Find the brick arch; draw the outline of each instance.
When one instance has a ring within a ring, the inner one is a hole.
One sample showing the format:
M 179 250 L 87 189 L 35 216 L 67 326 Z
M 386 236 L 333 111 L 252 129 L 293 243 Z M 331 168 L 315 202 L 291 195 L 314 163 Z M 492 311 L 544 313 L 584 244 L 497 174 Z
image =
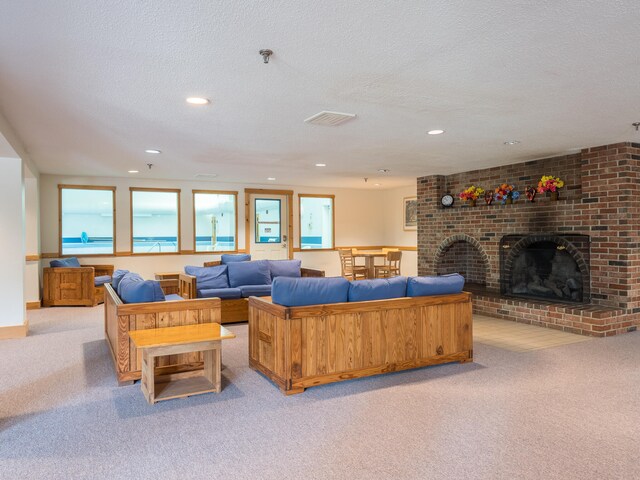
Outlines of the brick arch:
M 440 244 L 436 250 L 433 261 L 433 271 L 438 274 L 447 273 L 454 273 L 453 270 L 463 273 L 468 276 L 467 281 L 471 283 L 475 283 L 486 285 L 490 267 L 489 258 L 482 245 L 478 240 L 466 234 L 458 234 L 447 238 Z M 454 248 L 461 248 L 464 258 L 447 258 L 449 252 Z M 481 267 L 475 266 L 469 266 L 473 263 L 480 263 Z M 444 264 L 448 261 L 453 263 L 448 267 Z M 474 270 L 471 274 L 469 270 Z
M 575 260 L 582 278 L 582 288 L 583 298 L 590 299 L 590 279 L 589 266 L 582 253 L 574 244 L 562 236 L 547 234 L 536 234 L 527 236 L 519 240 L 512 246 L 504 262 L 503 270 L 504 272 L 503 282 L 511 282 L 512 269 L 513 263 L 520 253 L 534 243 L 545 242 L 551 242 L 563 247 L 568 254 Z

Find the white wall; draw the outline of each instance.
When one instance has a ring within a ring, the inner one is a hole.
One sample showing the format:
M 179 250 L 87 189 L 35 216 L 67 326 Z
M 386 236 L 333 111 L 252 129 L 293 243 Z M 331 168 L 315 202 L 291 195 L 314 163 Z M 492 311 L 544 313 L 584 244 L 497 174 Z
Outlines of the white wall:
M 152 180 L 137 178 L 84 177 L 40 175 L 41 247 L 43 253 L 54 253 L 58 251 L 58 184 L 116 186 L 116 252 L 126 253 L 131 251 L 130 238 L 130 204 L 129 187 L 181 188 L 181 248 L 191 252 L 194 248 L 193 223 L 193 201 L 192 190 L 227 190 L 238 191 L 238 239 L 239 249 L 245 249 L 244 187 L 256 188 L 287 189 L 294 191 L 293 213 L 294 223 L 294 247 L 299 248 L 298 193 L 335 195 L 336 235 L 336 246 L 378 246 L 386 244 L 388 222 L 384 218 L 387 200 L 383 190 L 311 188 L 291 186 L 226 184 L 207 182 Z M 181 271 L 186 264 L 200 265 L 205 261 L 220 257 L 213 254 L 188 255 L 97 257 L 87 257 L 80 259 L 83 264 L 109 263 L 118 268 L 135 270 L 145 277 L 152 278 L 154 272 Z M 296 252 L 293 257 L 301 259 L 304 267 L 324 269 L 328 275 L 338 275 L 340 271 L 337 252 Z M 400 208 L 393 215 L 400 215 Z M 49 264 L 46 258 L 42 264 Z
M 408 231 L 403 229 L 403 199 L 406 197 L 415 197 L 417 192 L 417 183 L 413 185 L 386 190 L 384 193 L 385 200 L 382 213 L 386 225 L 384 241 L 384 245 L 407 247 L 417 247 L 417 230 L 411 230 Z M 405 250 L 402 257 L 401 270 L 403 275 L 412 276 L 417 275 L 417 251 L 409 251 Z
M 26 255 L 40 255 L 39 210 L 39 198 L 38 179 L 31 173 L 26 165 L 24 167 L 24 207 L 25 211 L 24 215 L 25 227 L 25 247 Z M 38 261 L 27 261 L 25 267 L 24 290 L 25 302 L 38 302 L 40 299 L 40 270 Z
M 3 267 L 3 275 L 0 275 L 0 304 L 2 308 L 0 312 L 0 327 L 13 326 L 20 326 L 24 324 L 25 316 L 24 290 L 25 252 L 25 225 L 23 221 L 24 205 L 22 162 L 19 158 L 0 158 L 0 206 L 0 257 L 0 261 Z

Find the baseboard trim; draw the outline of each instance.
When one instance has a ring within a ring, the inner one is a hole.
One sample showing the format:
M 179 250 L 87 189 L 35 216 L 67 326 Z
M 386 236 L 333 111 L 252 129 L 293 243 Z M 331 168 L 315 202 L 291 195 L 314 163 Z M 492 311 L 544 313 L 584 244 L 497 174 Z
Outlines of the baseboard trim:
M 26 308 L 27 310 L 31 310 L 40 309 L 41 307 L 41 301 L 28 301 L 30 302 L 26 302 Z
M 24 325 L 12 326 L 0 327 L 0 340 L 9 339 L 22 338 L 28 336 L 28 322 L 26 319 Z

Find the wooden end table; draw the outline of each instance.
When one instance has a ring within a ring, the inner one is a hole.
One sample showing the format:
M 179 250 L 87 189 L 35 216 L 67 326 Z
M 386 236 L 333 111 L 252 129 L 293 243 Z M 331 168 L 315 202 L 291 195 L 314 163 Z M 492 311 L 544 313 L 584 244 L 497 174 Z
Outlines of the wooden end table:
M 221 391 L 221 344 L 222 340 L 235 338 L 235 334 L 226 328 L 217 323 L 206 323 L 202 324 L 129 331 L 129 335 L 136 347 L 142 351 L 141 389 L 149 404 L 153 404 L 160 401 L 200 394 Z M 190 372 L 187 377 L 176 374 L 155 377 L 155 358 L 159 356 L 198 352 L 202 350 L 204 359 L 204 367 L 201 375 L 195 376 Z

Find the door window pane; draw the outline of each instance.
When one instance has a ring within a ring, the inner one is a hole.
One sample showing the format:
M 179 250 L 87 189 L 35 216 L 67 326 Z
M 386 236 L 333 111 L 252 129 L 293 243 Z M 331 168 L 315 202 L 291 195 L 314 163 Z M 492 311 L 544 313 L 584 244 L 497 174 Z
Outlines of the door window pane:
M 255 199 L 255 243 L 281 243 L 281 200 L 277 199 Z
M 334 234 L 334 220 L 333 197 L 314 197 L 300 196 L 300 249 L 315 249 L 334 248 L 333 242 Z
M 236 251 L 236 194 L 221 194 L 210 192 L 194 192 L 195 226 L 195 248 L 196 252 L 219 251 Z
M 147 191 L 131 189 L 132 228 L 132 247 L 133 253 L 166 253 L 179 251 L 179 240 L 178 236 L 179 228 L 179 192 L 173 191 Z
M 115 191 L 110 186 L 103 189 L 88 189 L 60 187 L 61 235 L 61 255 L 70 255 L 114 254 L 114 199 Z

